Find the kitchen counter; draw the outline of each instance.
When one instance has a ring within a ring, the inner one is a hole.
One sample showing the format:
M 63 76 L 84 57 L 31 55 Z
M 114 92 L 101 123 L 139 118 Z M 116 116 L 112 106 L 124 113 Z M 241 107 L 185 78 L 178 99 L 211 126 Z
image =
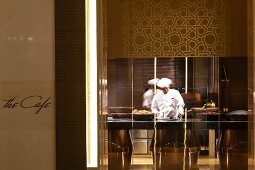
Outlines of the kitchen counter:
M 186 128 L 186 129 L 197 130 L 208 130 L 209 132 L 209 157 L 215 157 L 215 139 L 216 131 L 219 130 L 248 130 L 248 121 L 228 121 L 224 120 L 220 121 L 205 121 L 201 119 L 196 119 L 192 118 L 187 120 L 186 123 L 183 119 L 182 121 L 178 120 L 162 119 L 154 121 L 135 121 L 130 118 L 116 118 L 108 120 L 107 121 L 106 127 L 109 131 L 114 130 L 122 130 L 143 129 L 152 130 L 156 128 L 156 129 L 173 130 L 182 130 Z
M 158 129 L 184 129 L 186 124 L 186 129 L 215 129 L 213 130 L 222 129 L 248 129 L 248 121 L 206 121 L 199 119 L 187 119 L 187 123 L 183 120 L 178 120 L 162 119 L 154 121 L 135 121 L 130 118 L 114 118 L 116 119 L 107 120 L 107 129 L 111 130 L 126 129 L 154 129 L 155 127 Z

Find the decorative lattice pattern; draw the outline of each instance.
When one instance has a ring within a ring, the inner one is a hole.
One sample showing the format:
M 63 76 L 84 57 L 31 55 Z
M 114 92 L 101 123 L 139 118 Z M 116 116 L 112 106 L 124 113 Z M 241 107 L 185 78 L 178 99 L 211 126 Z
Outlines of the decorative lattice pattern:
M 118 5 L 122 11 L 114 9 L 110 7 L 109 13 L 116 13 L 116 15 L 109 14 L 110 18 L 108 20 L 110 30 L 115 30 L 110 36 L 109 44 L 123 44 L 117 49 L 110 48 L 109 52 L 117 57 L 123 56 L 132 57 L 137 57 L 160 56 L 164 57 L 181 56 L 224 56 L 225 48 L 225 40 L 224 9 L 223 1 L 219 0 L 122 0 L 120 4 Z M 117 21 L 121 21 L 121 24 L 117 25 Z M 113 1 L 110 5 L 114 5 Z
M 144 56 L 222 56 L 224 52 L 224 24 L 220 9 L 221 4 L 219 0 L 134 0 L 129 3 L 131 6 L 129 34 L 131 38 L 127 44 L 132 47 L 127 48 L 127 55 L 135 57 Z

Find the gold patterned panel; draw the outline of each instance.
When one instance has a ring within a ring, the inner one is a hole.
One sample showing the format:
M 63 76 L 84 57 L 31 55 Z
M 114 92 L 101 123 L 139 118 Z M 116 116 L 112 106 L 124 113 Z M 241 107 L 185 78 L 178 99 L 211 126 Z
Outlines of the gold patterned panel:
M 247 56 L 247 0 L 107 0 L 107 58 L 136 58 L 153 57 L 200 56 Z
M 129 22 L 129 37 L 126 41 L 126 45 L 132 46 L 126 49 L 127 56 L 137 57 L 156 56 L 220 56 L 224 55 L 224 46 L 225 34 L 223 18 L 220 12 L 220 8 L 221 4 L 219 0 L 129 0 L 129 9 L 131 10 Z

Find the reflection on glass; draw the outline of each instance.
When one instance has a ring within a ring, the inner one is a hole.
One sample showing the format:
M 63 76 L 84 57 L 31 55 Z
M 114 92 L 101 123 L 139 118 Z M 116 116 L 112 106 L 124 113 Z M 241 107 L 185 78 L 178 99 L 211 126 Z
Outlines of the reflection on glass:
M 178 90 L 183 96 L 186 101 L 186 106 L 189 110 L 192 107 L 202 107 L 204 104 L 212 102 L 222 111 L 225 109 L 229 109 L 226 111 L 241 110 L 247 110 L 247 98 L 246 100 L 247 92 L 247 58 L 243 57 L 227 58 L 218 58 L 214 57 L 210 58 L 203 57 L 199 58 L 200 57 L 189 58 L 187 65 L 187 80 L 185 77 L 185 58 L 178 57 L 180 58 L 157 58 L 156 66 L 153 58 L 139 58 L 135 59 L 121 58 L 113 60 L 108 60 L 108 70 L 107 74 L 108 88 L 108 106 L 111 108 L 121 108 L 125 107 L 130 108 L 143 109 L 142 105 L 143 101 L 142 97 L 144 93 L 149 87 L 148 80 L 155 78 L 162 78 L 164 77 L 169 78 L 173 81 L 171 88 Z M 187 82 L 187 88 L 184 87 Z
M 218 74 L 218 68 L 219 62 L 215 63 L 215 58 L 190 58 L 187 64 L 188 68 L 187 73 L 188 73 L 186 81 L 185 76 L 185 58 L 157 58 L 157 66 L 152 58 L 144 59 L 130 59 L 120 58 L 122 59 L 108 60 L 108 88 L 109 96 L 108 94 L 109 107 L 133 107 L 138 109 L 142 109 L 143 95 L 145 91 L 149 88 L 148 80 L 155 78 L 162 78 L 164 77 L 169 78 L 173 81 L 172 88 L 177 89 L 181 94 L 188 93 L 190 94 L 184 96 L 187 101 L 202 102 L 200 103 L 192 103 L 196 106 L 200 106 L 207 100 L 213 100 L 216 104 L 218 101 L 218 90 L 219 79 L 217 78 Z M 187 89 L 184 87 L 187 81 Z M 157 70 L 153 71 L 155 67 Z M 133 105 L 131 104 L 133 99 Z
M 180 169 L 195 168 L 199 169 L 202 165 L 204 158 L 209 158 L 215 161 L 215 166 L 220 168 L 228 166 L 225 160 L 229 160 L 235 163 L 236 155 L 242 155 L 243 160 L 247 159 L 247 138 L 239 136 L 242 133 L 247 133 L 246 125 L 248 108 L 247 103 L 247 71 L 247 58 L 243 57 L 228 58 L 206 57 L 180 57 L 162 58 L 159 57 L 155 58 L 119 58 L 108 60 L 107 65 L 108 98 L 109 114 L 114 119 L 110 121 L 115 129 L 113 130 L 121 130 L 114 136 L 108 136 L 108 140 L 114 137 L 114 142 L 122 152 L 124 148 L 129 148 L 128 154 L 132 159 L 129 165 L 122 164 L 124 169 L 128 167 L 136 168 L 141 158 L 147 160 L 147 165 L 159 169 L 171 166 Z M 185 119 L 175 121 L 159 119 L 149 120 L 134 120 L 132 114 L 133 109 L 151 111 L 143 105 L 143 95 L 149 88 L 148 80 L 164 77 L 172 79 L 171 88 L 179 91 L 183 98 L 185 103 Z M 231 120 L 240 120 L 240 132 L 233 129 L 236 125 L 227 123 Z M 132 141 L 126 146 L 122 145 L 122 141 Z M 114 122 L 122 122 L 121 126 Z M 239 167 L 246 167 L 245 163 Z M 234 138 L 238 139 L 235 141 L 231 140 Z M 234 151 L 230 149 L 234 147 Z M 222 126 L 227 129 L 222 129 Z

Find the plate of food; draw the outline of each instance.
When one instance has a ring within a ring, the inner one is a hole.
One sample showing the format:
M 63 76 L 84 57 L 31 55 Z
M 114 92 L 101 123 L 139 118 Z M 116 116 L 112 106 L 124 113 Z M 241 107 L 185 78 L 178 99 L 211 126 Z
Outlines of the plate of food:
M 154 118 L 154 114 L 153 114 L 150 112 L 146 110 L 139 110 L 135 109 L 132 113 L 132 116 L 134 120 L 139 121 L 152 121 Z

